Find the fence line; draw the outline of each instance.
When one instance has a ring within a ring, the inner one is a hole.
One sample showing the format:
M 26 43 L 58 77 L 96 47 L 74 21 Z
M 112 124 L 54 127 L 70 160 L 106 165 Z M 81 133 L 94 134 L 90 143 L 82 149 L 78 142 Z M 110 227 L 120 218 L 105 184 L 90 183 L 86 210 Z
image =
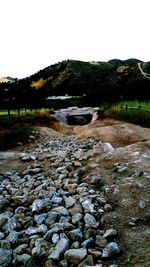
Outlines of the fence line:
M 137 107 L 133 107 L 132 105 L 132 107 L 127 105 L 119 105 L 119 107 L 123 109 L 123 108 L 127 110 L 129 109 L 136 110 L 140 110 L 148 112 L 150 112 L 150 109 L 146 109 L 142 108 L 142 106 Z

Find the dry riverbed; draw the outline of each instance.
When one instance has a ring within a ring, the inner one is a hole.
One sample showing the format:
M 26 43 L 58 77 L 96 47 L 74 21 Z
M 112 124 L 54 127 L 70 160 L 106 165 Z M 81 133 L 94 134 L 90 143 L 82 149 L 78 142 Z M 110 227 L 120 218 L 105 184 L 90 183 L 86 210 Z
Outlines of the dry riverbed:
M 0 266 L 23 266 L 34 267 L 77 266 L 82 267 L 86 266 L 113 267 L 117 266 L 132 267 L 150 267 L 150 252 L 149 248 L 150 236 L 149 224 L 150 220 L 150 130 L 131 124 L 111 120 L 96 121 L 92 124 L 81 126 L 68 126 L 56 121 L 48 127 L 37 125 L 34 128 L 36 138 L 32 137 L 26 144 L 15 147 L 9 150 L 0 152 L 0 179 L 1 183 L 0 190 L 1 194 L 0 205 Z

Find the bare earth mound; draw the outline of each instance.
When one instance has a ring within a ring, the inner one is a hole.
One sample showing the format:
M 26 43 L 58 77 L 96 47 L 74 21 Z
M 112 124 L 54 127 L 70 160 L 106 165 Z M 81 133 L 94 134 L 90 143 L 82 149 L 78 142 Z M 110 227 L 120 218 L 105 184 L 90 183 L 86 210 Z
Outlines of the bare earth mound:
M 74 128 L 73 132 L 79 136 L 79 137 L 84 138 L 92 137 L 96 139 L 100 140 L 104 142 L 108 142 L 114 145 L 115 146 L 123 146 L 135 143 L 143 140 L 144 139 L 149 139 L 150 137 L 150 130 L 146 128 L 143 128 L 139 126 L 127 123 L 125 123 L 113 120 L 107 120 L 109 119 L 102 121 L 98 120 L 93 124 L 89 124 L 81 127 L 81 126 L 74 127 Z

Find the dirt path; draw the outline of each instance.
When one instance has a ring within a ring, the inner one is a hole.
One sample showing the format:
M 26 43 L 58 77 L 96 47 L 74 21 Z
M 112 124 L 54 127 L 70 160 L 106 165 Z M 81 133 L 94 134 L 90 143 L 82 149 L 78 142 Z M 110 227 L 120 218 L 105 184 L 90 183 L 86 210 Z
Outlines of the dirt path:
M 138 67 L 140 71 L 144 77 L 150 80 L 150 74 L 144 72 L 141 66 L 141 63 L 138 63 Z

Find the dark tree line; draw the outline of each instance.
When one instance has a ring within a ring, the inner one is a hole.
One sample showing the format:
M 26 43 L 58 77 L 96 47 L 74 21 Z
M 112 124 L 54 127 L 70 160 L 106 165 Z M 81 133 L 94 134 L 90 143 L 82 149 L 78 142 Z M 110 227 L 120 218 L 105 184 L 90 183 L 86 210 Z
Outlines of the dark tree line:
M 44 102 L 46 98 L 45 90 L 37 90 L 33 87 L 30 86 L 30 80 L 28 79 L 24 79 L 11 83 L 1 83 L 0 86 L 0 110 L 8 110 L 9 115 L 11 110 L 17 109 L 19 114 L 21 109 L 29 109 L 31 110 L 35 108 L 41 108 L 44 106 Z

